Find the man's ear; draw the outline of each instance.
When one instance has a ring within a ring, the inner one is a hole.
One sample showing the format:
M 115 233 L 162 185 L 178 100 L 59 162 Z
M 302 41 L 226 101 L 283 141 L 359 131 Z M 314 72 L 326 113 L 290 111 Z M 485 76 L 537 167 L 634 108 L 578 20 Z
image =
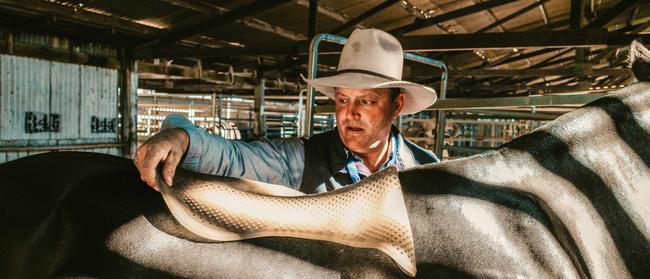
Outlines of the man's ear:
M 404 92 L 400 92 L 400 93 L 397 97 L 393 103 L 393 112 L 392 117 L 393 119 L 397 117 L 403 109 L 405 100 L 405 94 Z

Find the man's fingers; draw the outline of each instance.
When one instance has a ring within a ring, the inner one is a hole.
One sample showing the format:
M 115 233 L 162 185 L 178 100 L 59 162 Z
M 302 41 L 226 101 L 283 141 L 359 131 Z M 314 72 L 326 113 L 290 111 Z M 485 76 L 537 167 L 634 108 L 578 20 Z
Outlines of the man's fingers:
M 140 163 L 143 159 L 145 151 L 144 153 L 143 149 L 146 147 L 142 146 L 138 148 L 137 148 L 134 156 L 133 161 L 137 169 L 140 170 Z
M 156 170 L 161 161 L 163 163 L 161 173 L 162 179 L 171 187 L 176 166 L 179 164 L 182 154 L 187 148 L 188 141 L 186 133 L 179 128 L 172 128 L 174 129 L 163 130 L 149 139 L 141 146 L 136 151 L 134 158 L 134 163 L 140 174 L 142 180 L 154 189 L 159 190 L 160 185 L 158 185 Z
M 175 174 L 175 170 L 180 160 L 180 156 L 172 152 L 168 156 L 163 166 L 162 172 L 162 176 L 164 180 L 167 185 L 172 186 L 173 180 L 173 178 Z
M 156 181 L 156 169 L 159 163 L 165 160 L 167 156 L 167 152 L 161 151 L 149 151 L 143 160 L 141 164 L 140 172 L 141 174 L 141 179 L 153 188 L 158 190 L 159 186 Z

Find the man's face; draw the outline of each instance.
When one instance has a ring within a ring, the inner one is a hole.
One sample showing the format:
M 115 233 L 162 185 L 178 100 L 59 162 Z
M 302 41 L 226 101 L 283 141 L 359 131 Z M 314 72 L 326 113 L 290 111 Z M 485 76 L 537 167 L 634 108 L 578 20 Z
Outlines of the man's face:
M 390 89 L 366 89 L 336 88 L 335 102 L 336 104 L 336 120 L 341 140 L 347 148 L 356 153 L 365 154 L 382 147 L 381 143 L 387 140 L 389 135 L 392 121 L 398 115 L 402 108 L 404 100 L 403 94 L 400 94 L 393 104 L 390 99 Z

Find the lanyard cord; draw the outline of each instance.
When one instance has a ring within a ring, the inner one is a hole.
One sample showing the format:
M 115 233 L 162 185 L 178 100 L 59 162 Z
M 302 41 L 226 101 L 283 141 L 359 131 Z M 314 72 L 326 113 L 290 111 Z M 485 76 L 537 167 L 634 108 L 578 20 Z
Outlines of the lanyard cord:
M 346 167 L 351 178 L 353 183 L 358 183 L 361 179 L 359 173 L 354 160 L 352 156 L 349 156 L 347 160 L 347 167 Z M 397 165 L 398 163 L 397 153 L 399 141 L 398 140 L 397 135 L 392 133 L 392 151 L 391 158 L 388 164 L 389 166 L 392 165 Z

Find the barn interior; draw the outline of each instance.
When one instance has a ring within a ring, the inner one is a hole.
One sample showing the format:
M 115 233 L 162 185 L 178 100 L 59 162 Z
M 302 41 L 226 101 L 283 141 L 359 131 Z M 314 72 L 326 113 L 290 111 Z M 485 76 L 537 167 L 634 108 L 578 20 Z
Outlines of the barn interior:
M 0 163 L 43 152 L 78 150 L 132 157 L 137 147 L 160 130 L 160 124 L 168 114 L 182 114 L 197 125 L 226 138 L 248 141 L 261 138 L 305 137 L 335 128 L 333 102 L 307 85 L 300 75 L 328 76 L 336 73 L 341 45 L 327 41 L 323 34 L 348 37 L 354 28 L 374 28 L 384 30 L 397 37 L 406 52 L 435 64 L 406 59 L 403 79 L 436 88 L 439 100 L 423 112 L 399 117 L 394 123 L 405 137 L 446 160 L 482 153 L 529 132 L 568 112 L 636 81 L 626 63 L 630 43 L 635 39 L 650 41 L 650 2 L 638 0 L 381 0 L 359 1 L 325 0 L 260 0 L 232 1 L 210 0 L 0 0 Z M 311 47 L 313 40 L 324 39 L 318 47 Z

